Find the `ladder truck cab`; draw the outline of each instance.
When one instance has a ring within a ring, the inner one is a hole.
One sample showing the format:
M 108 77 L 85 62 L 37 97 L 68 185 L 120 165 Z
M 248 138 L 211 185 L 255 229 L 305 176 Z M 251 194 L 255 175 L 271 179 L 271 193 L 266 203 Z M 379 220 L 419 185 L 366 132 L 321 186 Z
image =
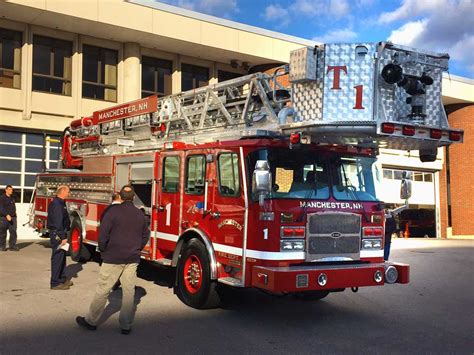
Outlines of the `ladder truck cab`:
M 69 236 L 73 260 L 88 259 L 98 242 L 101 214 L 110 202 L 110 194 L 131 183 L 136 193 L 136 202 L 150 218 L 151 237 L 141 256 L 148 261 L 176 268 L 175 293 L 186 304 L 200 309 L 219 305 L 219 284 L 237 287 L 252 287 L 279 294 L 298 294 L 309 299 L 321 299 L 330 293 L 352 288 L 409 282 L 409 265 L 383 261 L 385 219 L 383 206 L 376 193 L 379 176 L 376 161 L 379 148 L 418 150 L 422 161 L 433 161 L 439 147 L 462 141 L 463 131 L 450 129 L 441 101 L 442 72 L 447 69 L 449 55 L 426 52 L 387 43 L 329 44 L 292 51 L 289 63 L 271 75 L 257 73 L 161 98 L 155 96 L 94 112 L 92 116 L 73 121 L 65 131 L 62 140 L 62 169 L 38 174 L 31 224 L 45 234 L 47 207 L 59 185 L 67 184 L 72 189 L 67 204 L 72 224 Z M 404 182 L 404 195 L 409 196 L 409 186 Z M 283 85 L 283 76 L 288 76 L 290 85 Z

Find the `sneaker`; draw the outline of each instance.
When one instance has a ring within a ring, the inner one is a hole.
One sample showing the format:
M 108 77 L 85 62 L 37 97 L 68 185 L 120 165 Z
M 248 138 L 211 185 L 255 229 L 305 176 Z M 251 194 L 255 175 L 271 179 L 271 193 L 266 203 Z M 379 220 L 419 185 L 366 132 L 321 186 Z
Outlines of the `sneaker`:
M 95 331 L 97 328 L 97 326 L 92 325 L 88 323 L 85 319 L 85 317 L 78 316 L 77 318 L 76 316 L 76 323 L 80 326 L 86 329 L 91 331 Z
M 53 287 L 54 286 L 51 286 L 51 290 L 67 290 L 71 287 L 65 283 L 63 283 L 58 285 Z
M 121 334 L 126 335 L 130 334 L 131 330 L 132 329 L 121 329 Z
M 20 249 L 19 248 L 15 246 L 16 247 L 10 247 L 9 250 L 12 251 L 19 251 Z
M 73 281 L 71 279 L 67 279 L 64 283 L 64 284 L 69 286 L 70 287 L 74 285 Z
M 2 251 L 7 251 L 7 249 L 8 248 L 4 247 L 0 249 Z

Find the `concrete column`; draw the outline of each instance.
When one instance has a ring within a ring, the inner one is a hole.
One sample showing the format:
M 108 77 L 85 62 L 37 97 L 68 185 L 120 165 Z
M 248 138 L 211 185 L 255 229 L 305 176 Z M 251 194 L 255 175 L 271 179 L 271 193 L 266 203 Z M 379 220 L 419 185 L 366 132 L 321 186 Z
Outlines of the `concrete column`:
M 24 43 L 22 52 L 23 56 L 22 63 L 23 64 L 22 77 L 21 81 L 22 83 L 22 90 L 24 102 L 22 117 L 25 120 L 30 120 L 32 116 L 32 83 L 33 61 L 33 34 L 31 29 L 31 25 L 27 25 L 24 36 L 23 35 Z
M 181 73 L 181 57 L 178 53 L 173 61 L 172 76 L 172 93 L 175 94 L 180 92 L 181 90 L 181 78 L 182 80 Z
M 140 44 L 128 42 L 124 44 L 123 59 L 123 101 L 127 102 L 139 99 L 141 98 L 141 55 Z
M 212 64 L 209 69 L 209 85 L 216 84 L 218 83 L 218 77 L 217 66 L 217 62 L 212 62 Z

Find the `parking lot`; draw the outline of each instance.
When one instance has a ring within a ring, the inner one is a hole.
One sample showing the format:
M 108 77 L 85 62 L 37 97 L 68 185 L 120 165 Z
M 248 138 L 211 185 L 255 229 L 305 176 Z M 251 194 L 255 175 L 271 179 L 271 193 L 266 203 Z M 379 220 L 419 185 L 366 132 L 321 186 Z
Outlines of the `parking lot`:
M 287 297 L 270 296 L 257 290 L 241 290 L 233 292 L 223 308 L 212 310 L 194 310 L 182 304 L 167 286 L 172 278 L 172 273 L 165 269 L 142 264 L 136 293 L 137 313 L 132 333 L 127 336 L 121 335 L 118 320 L 121 294 L 119 289 L 111 293 L 102 324 L 95 333 L 78 328 L 74 320 L 77 315 L 85 315 L 94 292 L 99 265 L 94 262 L 79 264 L 68 259 L 67 274 L 73 278 L 74 286 L 69 291 L 53 291 L 49 290 L 50 250 L 48 241 L 21 241 L 19 252 L 0 252 L 0 354 L 46 353 L 50 354 L 67 353 L 180 353 L 259 353 L 443 353 L 472 354 L 474 350 L 474 322 L 473 291 L 474 241 L 438 240 L 429 239 L 407 240 L 395 239 L 393 243 L 392 259 L 411 264 L 411 283 L 407 285 L 389 285 L 385 287 L 360 289 L 358 293 L 346 292 L 333 294 L 318 302 L 309 302 Z

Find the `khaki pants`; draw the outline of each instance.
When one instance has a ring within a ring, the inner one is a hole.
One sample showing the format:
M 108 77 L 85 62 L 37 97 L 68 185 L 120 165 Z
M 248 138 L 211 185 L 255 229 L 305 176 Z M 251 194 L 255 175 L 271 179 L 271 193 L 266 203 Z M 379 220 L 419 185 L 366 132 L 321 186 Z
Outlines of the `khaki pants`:
M 122 291 L 122 304 L 119 317 L 120 325 L 122 329 L 130 329 L 133 321 L 135 308 L 134 301 L 135 288 L 137 277 L 137 263 L 125 264 L 111 264 L 103 263 L 101 267 L 98 279 L 98 283 L 95 295 L 91 303 L 88 315 L 86 317 L 86 321 L 93 326 L 97 324 L 105 308 L 109 294 L 116 282 L 120 279 Z

